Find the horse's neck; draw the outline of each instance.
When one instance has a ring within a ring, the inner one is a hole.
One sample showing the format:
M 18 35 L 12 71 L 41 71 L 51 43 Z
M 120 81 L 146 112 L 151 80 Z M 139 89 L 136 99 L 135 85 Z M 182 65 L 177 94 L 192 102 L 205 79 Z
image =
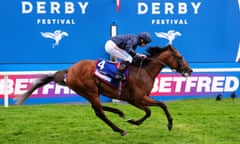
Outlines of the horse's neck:
M 149 76 L 153 78 L 154 80 L 156 76 L 160 73 L 164 66 L 162 61 L 153 59 L 149 64 L 144 67 L 147 72 L 148 72 Z

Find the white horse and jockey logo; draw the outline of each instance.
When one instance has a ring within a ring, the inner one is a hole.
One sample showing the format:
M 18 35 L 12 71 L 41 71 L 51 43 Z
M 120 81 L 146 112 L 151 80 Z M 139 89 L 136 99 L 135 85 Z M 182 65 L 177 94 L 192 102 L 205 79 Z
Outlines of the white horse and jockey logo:
M 45 38 L 49 38 L 55 40 L 55 43 L 53 44 L 53 48 L 55 48 L 55 46 L 59 45 L 59 43 L 64 36 L 68 36 L 69 34 L 66 32 L 59 30 L 55 30 L 53 33 L 49 32 L 41 32 L 41 35 Z
M 167 33 L 163 32 L 155 32 L 155 35 L 160 38 L 163 38 L 168 40 L 168 44 L 172 44 L 173 40 L 178 36 L 181 36 L 181 33 L 177 31 L 173 30 L 169 30 Z

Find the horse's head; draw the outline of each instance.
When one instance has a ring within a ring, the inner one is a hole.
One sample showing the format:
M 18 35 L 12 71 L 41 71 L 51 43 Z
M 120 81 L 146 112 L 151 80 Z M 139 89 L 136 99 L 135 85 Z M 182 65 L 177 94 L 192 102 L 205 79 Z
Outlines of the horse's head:
M 162 48 L 156 47 L 148 49 L 149 54 L 159 61 L 164 65 L 166 65 L 172 69 L 172 70 L 180 73 L 184 76 L 190 76 L 193 71 L 192 70 L 189 66 L 189 65 L 185 60 L 180 53 L 181 52 L 178 52 L 176 48 L 175 48 L 171 45 L 167 45 L 166 47 Z
M 167 48 L 168 48 L 170 52 L 169 61 L 168 60 L 167 64 L 171 69 L 176 71 L 180 73 L 184 76 L 190 76 L 193 71 L 192 70 L 189 66 L 189 65 L 185 60 L 179 51 L 171 45 L 168 45 Z

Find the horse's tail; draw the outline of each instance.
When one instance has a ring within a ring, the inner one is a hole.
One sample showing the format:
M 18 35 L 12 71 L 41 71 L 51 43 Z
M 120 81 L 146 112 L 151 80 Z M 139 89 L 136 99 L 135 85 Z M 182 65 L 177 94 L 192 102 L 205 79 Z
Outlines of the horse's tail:
M 53 81 L 58 84 L 61 85 L 66 86 L 67 84 L 66 83 L 66 79 L 67 71 L 69 70 L 60 70 L 62 71 L 57 71 L 53 76 Z
M 60 70 L 62 71 L 57 71 L 57 72 L 51 75 L 47 75 L 37 80 L 31 87 L 28 91 L 23 94 L 19 95 L 14 98 L 16 102 L 16 105 L 21 105 L 35 90 L 49 83 L 49 82 L 53 81 L 61 85 L 67 86 L 66 85 L 65 80 L 65 76 L 67 72 L 67 70 Z

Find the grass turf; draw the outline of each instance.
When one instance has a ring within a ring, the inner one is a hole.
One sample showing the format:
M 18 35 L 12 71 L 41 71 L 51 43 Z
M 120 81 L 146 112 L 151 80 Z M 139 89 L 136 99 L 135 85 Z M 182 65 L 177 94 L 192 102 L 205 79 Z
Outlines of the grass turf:
M 145 121 L 142 125 L 138 126 L 132 125 L 124 121 L 130 118 L 137 119 L 143 116 L 145 113 L 128 104 L 103 103 L 106 105 L 121 109 L 125 114 L 127 119 L 121 119 L 118 115 L 107 112 L 106 113 L 109 119 L 113 121 L 116 125 L 130 133 L 128 135 L 123 137 L 118 133 L 112 131 L 105 123 L 95 116 L 94 112 L 89 104 L 72 104 L 28 105 L 19 107 L 15 106 L 11 106 L 8 108 L 0 107 L 0 144 L 77 144 L 81 143 L 88 144 L 94 143 L 103 144 L 115 143 L 116 144 L 132 143 L 145 144 L 157 144 L 161 143 L 168 144 L 214 144 L 236 144 L 240 142 L 240 121 L 239 123 L 240 117 L 239 113 L 240 107 L 240 99 L 224 99 L 221 101 L 215 101 L 215 99 L 191 99 L 187 100 L 183 100 L 167 102 L 166 103 L 174 120 L 172 132 L 167 130 L 167 120 L 161 108 L 157 107 L 151 107 L 152 113 L 151 117 Z

